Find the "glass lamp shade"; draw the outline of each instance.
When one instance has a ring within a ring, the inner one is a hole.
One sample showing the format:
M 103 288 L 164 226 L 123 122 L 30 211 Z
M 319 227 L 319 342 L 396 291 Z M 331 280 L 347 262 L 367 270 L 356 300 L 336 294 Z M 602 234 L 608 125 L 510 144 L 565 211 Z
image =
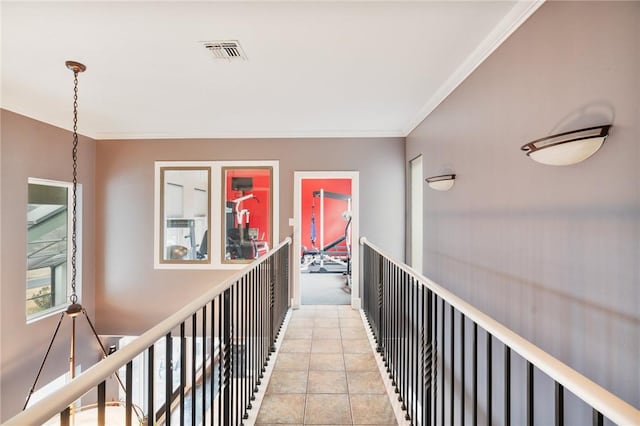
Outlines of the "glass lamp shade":
M 442 191 L 446 191 L 450 190 L 453 186 L 455 182 L 455 174 L 449 174 L 447 175 L 443 175 L 426 178 L 426 182 L 428 183 L 429 187 L 435 190 Z
M 575 164 L 585 160 L 591 156 L 600 149 L 607 137 L 610 125 L 589 128 L 560 134 L 537 140 L 524 145 L 521 149 L 524 150 L 531 159 L 542 164 L 557 166 L 562 166 Z

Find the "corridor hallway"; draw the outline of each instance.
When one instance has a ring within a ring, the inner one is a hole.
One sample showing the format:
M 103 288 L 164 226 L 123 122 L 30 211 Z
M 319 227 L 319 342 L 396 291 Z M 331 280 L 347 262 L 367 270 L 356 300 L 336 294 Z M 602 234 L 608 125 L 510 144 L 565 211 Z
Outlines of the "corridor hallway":
M 397 425 L 396 418 L 376 361 L 360 312 L 347 305 L 302 305 L 301 309 L 292 311 L 285 333 L 276 357 L 274 367 L 261 405 L 257 416 L 256 425 L 264 426 L 272 424 L 321 425 Z

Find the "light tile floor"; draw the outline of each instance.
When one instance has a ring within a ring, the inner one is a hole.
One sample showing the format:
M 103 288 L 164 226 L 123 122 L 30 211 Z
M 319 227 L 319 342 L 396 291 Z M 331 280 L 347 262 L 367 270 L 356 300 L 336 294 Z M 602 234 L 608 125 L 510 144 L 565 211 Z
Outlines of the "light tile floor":
M 346 305 L 303 305 L 301 309 L 293 311 L 278 354 L 275 360 L 275 366 L 257 417 L 256 426 L 264 426 L 280 424 L 311 425 L 398 425 L 370 345 L 360 313 Z

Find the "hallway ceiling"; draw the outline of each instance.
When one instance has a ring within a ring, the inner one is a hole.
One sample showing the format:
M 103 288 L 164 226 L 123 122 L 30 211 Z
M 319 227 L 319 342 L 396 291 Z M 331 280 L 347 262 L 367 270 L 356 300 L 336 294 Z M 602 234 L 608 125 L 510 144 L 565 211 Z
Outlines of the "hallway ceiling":
M 542 3 L 538 2 L 490 1 L 373 1 L 220 2 L 216 1 L 56 2 L 2 1 L 2 107 L 69 130 L 71 126 L 73 75 L 64 65 L 65 60 L 80 61 L 88 68 L 79 78 L 79 132 L 97 139 L 154 138 L 331 137 L 405 136 L 418 124 Z M 235 61 L 214 59 L 202 42 L 238 39 L 248 59 Z

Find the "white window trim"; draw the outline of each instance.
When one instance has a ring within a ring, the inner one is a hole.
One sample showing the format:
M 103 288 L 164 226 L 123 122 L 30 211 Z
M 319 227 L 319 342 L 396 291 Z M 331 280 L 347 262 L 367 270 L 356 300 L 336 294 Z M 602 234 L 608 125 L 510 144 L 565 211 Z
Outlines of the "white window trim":
M 72 269 L 71 264 L 72 242 L 71 236 L 73 219 L 72 215 L 73 207 L 73 183 L 64 181 L 29 177 L 28 184 L 33 184 L 63 187 L 68 188 L 67 199 L 67 241 L 67 294 L 71 295 L 71 285 Z M 83 203 L 82 192 L 82 185 L 78 183 L 76 197 L 77 204 L 76 209 L 77 220 L 76 221 L 77 230 L 76 235 L 76 244 L 77 248 L 76 257 L 76 293 L 81 304 L 82 298 L 82 225 L 83 221 L 82 210 Z M 31 315 L 26 314 L 26 304 L 25 307 L 26 323 L 30 324 L 40 320 L 57 314 L 66 310 L 70 303 L 67 297 L 64 303 L 55 306 Z M 26 285 L 26 279 L 27 263 L 25 257 L 25 287 Z
M 237 270 L 245 268 L 248 264 L 242 263 L 221 263 L 221 244 L 214 240 L 217 233 L 211 233 L 211 243 L 209 249 L 209 258 L 210 262 L 197 264 L 193 263 L 177 264 L 160 262 L 160 170 L 164 167 L 211 167 L 211 178 L 209 185 L 211 200 L 211 213 L 208 224 L 208 229 L 217 230 L 222 229 L 222 191 L 223 185 L 221 176 L 223 167 L 272 167 L 272 197 L 273 201 L 272 210 L 272 246 L 276 246 L 279 242 L 279 160 L 252 160 L 250 161 L 156 161 L 154 167 L 154 232 L 154 269 L 195 270 Z

